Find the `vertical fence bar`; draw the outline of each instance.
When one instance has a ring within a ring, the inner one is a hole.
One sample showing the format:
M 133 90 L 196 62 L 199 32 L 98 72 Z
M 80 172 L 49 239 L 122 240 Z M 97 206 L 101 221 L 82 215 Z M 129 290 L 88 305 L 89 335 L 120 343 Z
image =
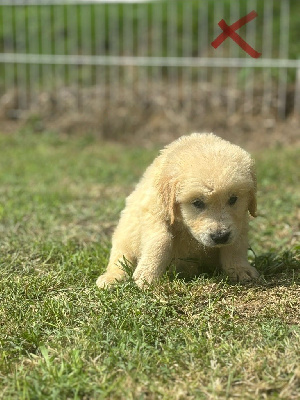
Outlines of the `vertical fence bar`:
M 51 21 L 50 16 L 51 10 L 49 5 L 41 5 L 40 8 L 41 35 L 41 48 L 40 50 L 42 54 L 51 54 L 51 36 L 50 38 L 51 30 Z M 51 70 L 51 66 L 48 64 L 42 64 L 42 86 L 43 90 L 49 90 L 52 81 Z
M 92 14 L 94 9 L 92 4 L 89 4 L 87 19 L 88 23 L 88 31 L 87 33 L 89 37 L 88 48 L 89 55 L 93 55 L 93 35 L 92 18 Z M 88 73 L 88 85 L 91 86 L 93 85 L 94 81 L 94 67 L 90 66 Z
M 70 5 L 66 5 L 64 8 L 64 27 L 65 29 L 64 54 L 69 55 L 72 50 L 70 48 L 70 42 L 69 38 L 73 35 L 72 34 L 70 27 Z M 65 71 L 66 85 L 69 86 L 70 84 L 70 66 L 69 64 L 65 64 Z
M 69 48 L 68 55 L 76 54 L 80 54 L 81 34 L 80 36 L 81 24 L 81 17 L 82 5 L 74 3 L 70 5 L 70 18 L 69 20 L 71 36 L 68 38 L 69 44 Z M 78 65 L 72 63 L 70 78 L 70 87 L 74 90 L 74 94 L 76 97 L 76 111 L 82 111 L 82 94 L 81 90 L 82 72 L 84 66 Z M 74 43 L 71 42 L 74 41 Z
M 105 3 L 103 5 L 104 20 L 105 28 L 104 35 L 105 33 L 103 46 L 104 48 L 104 56 L 108 56 L 110 51 L 109 46 L 109 29 L 108 12 L 109 4 Z M 110 82 L 109 67 L 107 66 L 103 66 L 104 76 L 104 104 L 107 110 L 109 111 L 110 103 L 111 99 L 110 98 Z
M 177 2 L 168 0 L 167 5 L 167 13 L 168 17 L 167 22 L 167 57 L 176 57 L 177 55 L 178 34 L 177 31 Z M 179 102 L 178 71 L 176 67 L 169 66 L 167 69 L 167 76 L 168 84 L 172 89 L 172 94 L 171 92 L 172 98 L 175 94 L 175 106 L 177 107 Z M 173 87 L 174 89 L 174 95 L 173 92 Z
M 253 114 L 254 110 L 253 104 L 254 104 L 253 100 L 254 96 L 254 68 L 249 68 L 248 74 L 245 80 L 245 93 L 244 112 L 247 113 Z M 256 18 L 246 25 L 246 42 L 251 44 L 256 49 Z M 257 10 L 257 0 L 251 0 L 247 2 L 247 13 L 249 13 L 253 10 Z M 257 16 L 260 17 L 262 16 Z
M 206 57 L 208 54 L 209 42 L 208 38 L 209 32 L 208 5 L 208 1 L 204 0 L 205 1 L 201 1 L 198 7 L 198 30 L 197 34 L 198 38 L 198 57 Z M 205 91 L 203 94 L 203 90 L 205 89 L 208 79 L 208 67 L 199 67 L 197 71 L 198 89 L 199 93 L 202 93 L 203 99 L 202 98 L 200 104 L 204 106 L 201 107 L 201 113 L 204 114 L 207 106 L 207 96 Z
M 109 36 L 109 49 L 111 55 L 119 55 L 119 29 L 118 22 L 119 15 L 118 8 L 118 4 L 112 4 L 108 6 Z M 119 84 L 120 86 L 119 77 L 119 66 L 110 67 L 109 75 L 110 77 L 110 99 L 119 99 Z
M 3 6 L 2 14 L 3 18 L 2 23 L 3 28 L 3 32 L 5 32 L 3 47 L 5 53 L 10 53 L 13 49 L 9 47 L 9 42 L 8 38 L 13 36 L 12 26 L 12 17 L 13 7 L 11 6 Z M 13 66 L 7 63 L 4 63 L 4 93 L 5 93 L 14 88 L 14 68 L 11 67 Z M 5 24 L 4 26 L 4 22 L 5 20 Z M 7 34 L 7 38 L 6 40 L 6 36 Z
M 296 78 L 295 89 L 294 108 L 294 113 L 300 116 L 300 58 L 298 61 L 298 67 L 296 70 Z
M 67 38 L 67 24 L 66 5 L 59 5 L 55 4 L 54 7 L 55 24 L 54 27 L 56 36 L 55 41 L 55 54 L 66 54 L 66 50 L 67 48 L 66 44 Z M 67 85 L 67 70 L 66 65 L 57 65 L 55 69 L 55 73 L 57 78 L 57 85 L 56 89 L 61 87 L 65 88 Z M 60 26 L 63 26 L 63 32 L 61 33 L 59 29 Z
M 220 106 L 220 98 L 219 94 L 221 89 L 222 83 L 222 78 L 223 68 L 219 67 L 215 67 L 212 71 L 213 96 L 214 104 Z M 224 18 L 224 0 L 220 0 L 214 3 L 214 37 L 217 37 L 220 33 L 220 29 L 218 25 L 219 21 Z M 223 46 L 222 45 L 217 49 L 219 50 L 214 52 L 214 57 L 222 58 L 224 54 Z
M 188 0 L 183 5 L 183 42 L 182 40 L 183 52 L 182 50 L 183 57 L 192 57 L 192 44 L 193 40 L 192 29 L 193 18 L 192 7 L 192 2 Z M 192 92 L 191 88 L 192 84 L 192 80 L 191 67 L 184 67 L 182 75 L 182 82 L 184 89 L 185 87 L 184 93 L 184 97 L 183 101 L 189 114 L 192 109 Z
M 5 67 L 4 65 L 0 65 L 0 96 L 6 92 L 6 86 L 5 82 L 6 80 Z M 2 8 L 0 4 L 0 32 L 2 39 L 0 43 L 0 48 L 3 48 L 4 50 L 5 44 L 5 32 L 3 22 L 4 21 L 3 14 L 3 6 Z M 3 88 L 3 92 L 2 90 Z
M 236 106 L 235 93 L 237 89 L 238 79 L 238 75 L 237 68 L 232 68 L 227 72 L 229 72 L 227 94 L 228 92 L 227 101 L 227 111 L 229 115 L 233 114 L 236 110 Z M 240 2 L 234 2 L 231 0 L 230 3 L 230 23 L 232 23 L 240 18 Z M 231 40 L 229 50 L 230 57 L 237 58 L 238 56 L 238 47 L 235 42 Z
M 38 11 L 39 6 L 35 5 L 31 5 L 28 11 L 29 18 L 28 31 L 29 41 L 28 46 L 28 50 L 30 54 L 39 54 L 39 44 L 38 37 L 39 37 L 38 33 L 39 25 L 38 23 L 39 19 L 39 9 Z M 29 68 L 29 90 L 30 96 L 29 101 L 30 105 L 34 104 L 35 93 L 38 95 L 40 87 L 40 66 L 37 64 L 30 63 Z M 36 107 L 39 108 L 39 102 L 37 102 Z
M 52 53 L 54 58 L 58 53 L 58 40 L 57 36 L 58 36 L 56 27 L 58 22 L 59 22 L 59 19 L 57 19 L 57 14 L 59 15 L 57 11 L 59 7 L 54 4 L 53 3 L 51 11 L 51 15 L 52 21 L 51 20 L 52 34 Z M 58 88 L 58 80 L 60 75 L 58 71 L 58 67 L 54 62 L 53 69 L 53 78 L 54 76 L 53 89 L 54 93 L 56 93 Z M 56 108 L 56 102 L 55 104 L 55 110 Z
M 65 54 L 70 55 L 78 53 L 78 14 L 77 5 L 69 3 L 65 7 L 65 33 Z M 69 63 L 66 66 L 66 82 L 71 95 L 75 97 L 74 110 L 78 112 L 80 107 L 79 90 L 78 86 L 79 84 L 79 66 L 75 64 Z
M 137 6 L 138 8 L 138 48 L 137 53 L 138 51 L 138 56 L 144 56 L 148 54 L 148 32 L 147 15 L 146 4 L 141 3 Z M 145 88 L 147 88 L 148 84 L 147 67 L 139 67 L 138 80 L 138 91 L 140 96 L 144 97 L 145 93 L 146 93 Z
M 77 4 L 75 3 L 70 7 L 75 8 L 76 22 L 74 26 L 72 26 L 72 30 L 76 32 L 74 36 L 75 42 L 72 49 L 69 54 L 85 54 L 81 52 L 83 49 L 81 39 L 82 41 L 82 36 L 81 32 L 83 28 L 82 23 L 84 19 L 83 13 L 85 12 L 86 5 L 81 3 Z M 82 84 L 84 73 L 85 65 L 78 65 L 74 66 L 75 71 L 76 69 L 74 80 L 75 83 L 74 88 L 76 95 L 77 102 L 76 107 L 77 107 L 77 111 L 81 112 L 83 108 L 82 99 Z M 73 87 L 73 78 L 71 75 L 71 84 Z
M 153 38 L 152 43 L 151 56 L 162 56 L 162 2 L 161 1 L 154 3 L 152 8 L 153 10 L 152 26 Z M 153 69 L 152 78 L 155 85 L 155 89 L 160 90 L 162 85 L 162 68 L 158 66 Z
M 26 106 L 29 110 L 30 106 L 30 97 L 31 99 L 30 90 L 31 90 L 29 84 L 29 65 L 25 63 L 24 68 L 25 66 L 25 71 L 24 84 L 26 92 Z M 29 36 L 28 25 L 29 25 L 28 18 L 28 5 L 25 10 L 24 21 L 25 28 L 24 37 L 24 53 L 28 53 Z
M 20 79 L 20 66 L 17 62 L 14 66 L 15 74 L 16 74 L 15 79 L 15 85 L 17 92 L 17 108 L 18 110 L 22 108 L 22 94 L 21 96 L 20 92 L 22 89 L 22 87 Z M 14 53 L 19 53 L 18 35 L 17 28 L 18 30 L 16 21 L 18 9 L 17 8 L 13 8 L 13 19 L 12 17 L 13 23 L 13 37 L 14 49 Z
M 206 1 L 201 1 L 198 7 L 198 34 L 197 32 L 198 38 L 198 57 L 207 56 L 208 48 L 208 2 Z M 199 67 L 198 70 L 198 83 L 200 84 L 207 81 L 207 67 Z
M 103 4 L 96 4 L 95 7 L 94 21 L 95 27 L 95 55 L 105 55 L 105 9 Z M 105 67 L 97 64 L 95 74 L 95 83 L 98 94 L 98 99 L 101 104 L 104 101 L 105 97 Z
M 263 37 L 263 42 L 262 53 L 265 58 L 272 58 L 272 48 L 273 26 L 273 0 L 265 0 L 264 7 L 264 14 Z M 271 105 L 272 97 L 272 87 L 271 68 L 265 68 L 263 73 L 264 85 L 263 102 L 262 106 L 263 114 L 269 114 Z
M 54 20 L 54 5 L 50 4 L 49 8 L 50 30 L 49 36 L 50 44 L 50 51 L 54 61 L 55 59 L 55 39 Z M 55 72 L 55 63 L 54 63 L 50 66 L 51 70 L 51 76 L 52 80 L 51 85 L 51 91 L 55 93 L 54 90 L 56 77 Z M 52 107 L 56 105 L 55 104 L 52 100 Z
M 118 56 L 120 55 L 120 49 L 121 51 L 120 42 L 120 30 L 119 21 L 120 23 L 119 17 L 120 13 L 119 12 L 119 4 L 116 4 L 112 6 L 112 28 L 111 32 L 113 36 L 112 38 L 111 47 L 111 54 Z M 120 77 L 121 67 L 119 66 L 113 66 L 115 67 L 111 67 L 113 71 L 114 92 L 113 95 L 114 99 L 117 100 L 120 98 L 120 83 L 121 85 Z
M 85 4 L 81 3 L 78 8 L 78 45 L 77 49 L 76 54 L 83 55 L 91 55 L 92 53 L 91 45 L 92 33 L 92 27 L 90 11 L 91 4 L 89 3 Z M 91 100 L 92 93 L 89 94 L 89 96 L 85 96 L 84 89 L 86 88 L 90 88 L 92 80 L 92 65 L 90 64 L 79 65 L 79 72 L 80 70 L 78 86 L 80 103 L 79 101 L 79 105 L 82 112 L 89 106 L 85 102 L 89 103 Z
M 4 19 L 4 7 L 1 7 L 0 5 L 0 14 L 1 16 L 0 25 L 2 40 L 2 46 L 4 53 L 5 51 L 5 38 Z M 4 92 L 0 91 L 0 96 L 2 96 L 2 93 L 5 94 L 7 89 L 6 82 L 7 76 L 6 78 L 5 64 L 0 66 L 0 70 L 3 74 L 0 82 Z
M 41 21 L 41 5 L 38 5 L 37 8 L 37 15 L 36 13 L 37 18 L 37 22 L 36 27 L 37 25 L 37 30 L 35 34 L 36 42 L 36 54 L 41 55 L 42 44 L 41 37 L 42 24 Z M 38 71 L 39 80 L 37 86 L 38 94 L 42 93 L 43 87 L 43 65 L 39 63 L 38 63 L 37 67 L 39 72 Z M 38 102 L 38 106 L 40 107 L 40 102 Z
M 25 10 L 25 6 L 19 6 L 15 11 L 15 15 L 14 34 L 16 45 L 16 52 L 18 53 L 27 52 L 24 48 L 26 41 L 26 36 L 25 14 L 26 16 Z M 18 109 L 26 109 L 27 105 L 26 92 L 26 64 L 19 63 L 16 67 L 17 75 L 18 98 Z
M 144 5 L 143 10 L 144 10 L 143 15 L 145 29 L 144 31 L 144 35 L 145 47 L 144 54 L 145 56 L 149 56 L 149 19 L 148 20 L 149 12 L 149 3 L 145 2 L 147 3 L 142 4 Z M 144 74 L 146 92 L 147 100 L 148 101 L 150 100 L 149 95 L 149 75 L 150 67 L 145 67 L 145 76 Z
M 279 56 L 280 59 L 284 59 L 288 58 L 289 50 L 289 0 L 281 1 L 280 16 L 280 33 Z M 286 111 L 286 106 L 287 84 L 287 68 L 281 68 L 280 70 L 278 90 L 278 105 L 277 103 L 279 117 L 282 119 L 285 117 Z
M 133 15 L 133 5 L 129 3 L 130 4 L 124 4 L 123 7 L 123 56 L 133 56 L 134 52 L 133 33 L 133 22 L 134 24 Z M 133 83 L 134 79 L 133 74 L 133 69 L 130 65 L 129 67 L 124 67 L 124 81 L 123 86 L 124 84 L 125 93 L 128 93 L 128 100 L 131 102 L 133 99 Z

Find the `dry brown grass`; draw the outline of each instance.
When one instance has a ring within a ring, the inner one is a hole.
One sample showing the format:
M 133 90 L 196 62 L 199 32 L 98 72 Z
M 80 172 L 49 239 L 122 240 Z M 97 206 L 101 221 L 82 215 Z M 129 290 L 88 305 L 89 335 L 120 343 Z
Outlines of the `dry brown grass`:
M 280 120 L 276 115 L 277 100 L 275 92 L 270 105 L 270 113 L 266 116 L 261 114 L 263 93 L 261 89 L 256 89 L 252 107 L 242 90 L 223 90 L 219 92 L 212 85 L 203 83 L 196 87 L 179 90 L 169 85 L 152 82 L 150 87 L 143 87 L 143 92 L 133 88 L 112 88 L 110 95 L 107 89 L 95 88 L 59 88 L 54 92 L 44 92 L 36 95 L 29 110 L 18 110 L 19 92 L 12 91 L 3 96 L 0 103 L 0 117 L 3 131 L 10 131 L 26 127 L 31 130 L 38 132 L 47 130 L 61 132 L 71 135 L 92 133 L 106 140 L 120 141 L 124 143 L 137 144 L 148 147 L 154 144 L 165 144 L 186 133 L 195 132 L 213 132 L 225 138 L 252 150 L 281 145 L 290 145 L 300 142 L 300 117 L 291 114 L 294 91 L 287 92 L 287 101 L 286 119 Z M 227 101 L 234 101 L 235 111 L 228 114 Z

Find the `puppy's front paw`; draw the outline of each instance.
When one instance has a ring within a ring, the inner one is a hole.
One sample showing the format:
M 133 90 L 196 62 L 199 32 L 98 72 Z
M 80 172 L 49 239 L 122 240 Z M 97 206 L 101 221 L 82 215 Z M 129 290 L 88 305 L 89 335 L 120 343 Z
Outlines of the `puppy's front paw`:
M 115 276 L 113 276 L 107 273 L 102 274 L 104 275 L 99 276 L 96 282 L 96 284 L 100 289 L 107 288 L 118 282 L 118 281 Z
M 144 289 L 145 288 L 150 284 L 151 284 L 153 280 L 153 276 L 143 270 L 140 270 L 138 269 L 134 272 L 133 277 L 133 278 L 136 284 L 140 289 Z
M 249 264 L 242 264 L 244 265 L 228 267 L 225 270 L 231 280 L 235 282 L 249 282 L 249 281 L 257 279 L 259 276 L 259 272 L 253 267 Z

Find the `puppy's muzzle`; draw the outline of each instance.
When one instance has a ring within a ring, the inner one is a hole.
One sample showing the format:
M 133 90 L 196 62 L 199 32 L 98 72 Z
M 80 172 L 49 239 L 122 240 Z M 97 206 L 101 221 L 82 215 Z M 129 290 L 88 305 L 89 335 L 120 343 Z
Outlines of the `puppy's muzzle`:
M 228 242 L 231 232 L 229 231 L 217 231 L 217 232 L 210 234 L 210 237 L 214 243 L 214 244 L 218 245 L 222 244 L 226 244 Z

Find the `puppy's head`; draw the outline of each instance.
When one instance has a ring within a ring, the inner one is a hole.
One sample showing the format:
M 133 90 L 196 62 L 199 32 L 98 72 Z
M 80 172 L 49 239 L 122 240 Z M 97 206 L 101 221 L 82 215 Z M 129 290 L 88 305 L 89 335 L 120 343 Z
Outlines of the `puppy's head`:
M 167 216 L 171 224 L 176 220 L 186 226 L 195 239 L 207 247 L 219 247 L 230 244 L 237 240 L 247 228 L 248 210 L 252 216 L 256 216 L 256 182 L 253 161 L 248 153 L 240 148 L 211 134 L 194 134 L 172 143 L 163 153 L 164 161 L 159 185 L 161 195 Z

